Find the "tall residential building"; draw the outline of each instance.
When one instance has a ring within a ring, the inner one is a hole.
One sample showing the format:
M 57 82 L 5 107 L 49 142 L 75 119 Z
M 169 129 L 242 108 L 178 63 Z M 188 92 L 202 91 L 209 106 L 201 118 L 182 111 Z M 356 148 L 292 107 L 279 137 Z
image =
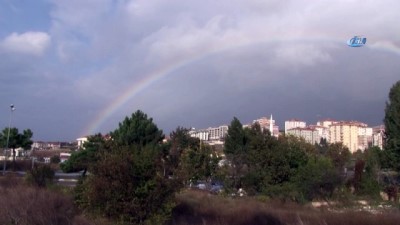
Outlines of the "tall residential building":
M 285 134 L 287 134 L 287 132 L 289 129 L 298 128 L 304 128 L 306 127 L 306 123 L 307 122 L 296 119 L 293 119 L 285 121 Z
M 329 141 L 329 127 L 320 126 L 316 125 L 311 125 L 307 126 L 307 127 L 317 130 L 319 138 L 317 143 L 321 143 L 320 142 L 322 138 L 326 140 L 328 143 Z
M 226 135 L 228 130 L 228 126 L 226 125 L 222 125 L 222 126 L 211 128 L 213 127 L 211 127 L 207 129 L 209 132 L 209 139 L 212 140 L 222 140 L 224 139 Z
M 272 115 L 272 113 L 269 119 L 266 117 L 262 117 L 258 119 L 252 121 L 254 122 L 251 123 L 258 123 L 262 129 L 266 129 L 270 131 L 272 137 L 273 136 L 278 137 L 279 135 L 279 125 L 278 127 L 275 123 L 275 120 L 273 120 Z
M 385 135 L 385 126 L 383 125 L 378 125 L 380 126 L 373 127 L 373 134 L 372 145 L 375 146 L 380 147 L 378 148 L 383 149 L 384 145 Z
M 194 137 L 198 138 L 203 141 L 215 142 L 216 141 L 223 141 L 226 135 L 227 135 L 228 127 L 227 125 L 221 125 L 223 126 L 215 127 L 210 127 L 206 129 L 195 130 L 193 127 L 192 130 L 189 131 L 189 135 L 192 137 Z
M 364 150 L 372 146 L 373 136 L 373 130 L 372 128 L 367 126 L 367 124 L 361 123 L 359 124 L 358 133 L 358 149 L 363 150 Z
M 287 135 L 291 135 L 305 139 L 305 141 L 312 144 L 319 143 L 321 138 L 319 134 L 318 130 L 313 127 L 307 127 L 303 128 L 299 127 L 295 127 L 297 128 L 294 128 L 287 130 Z
M 317 126 L 324 127 L 325 129 L 325 131 L 321 131 L 325 134 L 322 137 L 326 139 L 328 141 L 326 142 L 331 142 L 330 137 L 330 126 L 333 124 L 338 123 L 338 121 L 331 119 L 325 119 L 321 120 L 317 122 Z
M 194 137 L 199 139 L 203 141 L 208 141 L 209 139 L 209 133 L 206 129 L 196 130 L 193 128 L 189 131 L 189 135 L 192 137 Z
M 330 143 L 341 143 L 348 148 L 349 148 L 350 152 L 354 153 L 355 152 L 359 149 L 359 128 L 365 125 L 359 122 L 353 121 L 342 121 L 331 124 L 329 128 L 330 132 Z
M 317 126 L 329 127 L 333 124 L 338 122 L 338 121 L 331 119 L 324 119 L 322 120 L 321 120 L 317 122 Z

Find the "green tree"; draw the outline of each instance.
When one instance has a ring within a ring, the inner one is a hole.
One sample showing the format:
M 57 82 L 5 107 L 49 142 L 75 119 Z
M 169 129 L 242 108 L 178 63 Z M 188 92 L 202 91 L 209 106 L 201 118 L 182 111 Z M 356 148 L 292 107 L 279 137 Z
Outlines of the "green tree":
M 130 146 L 130 145 L 145 146 L 150 144 L 155 145 L 160 144 L 164 138 L 162 131 L 158 129 L 157 125 L 153 123 L 153 118 L 148 118 L 146 114 L 139 110 L 132 114 L 130 118 L 126 117 L 123 121 L 119 123 L 119 127 L 113 132 L 111 132 L 111 138 L 115 141 L 117 145 Z
M 354 182 L 354 186 L 356 190 L 356 194 L 361 195 L 367 195 L 367 196 L 379 198 L 380 188 L 381 188 L 378 181 L 379 179 L 379 173 L 381 166 L 381 162 L 382 152 L 379 147 L 374 147 L 367 149 L 363 152 L 362 157 L 356 161 Z
M 33 136 L 33 132 L 29 129 L 23 130 L 23 132 L 19 133 L 18 129 L 14 127 L 15 128 L 7 128 L 3 129 L 2 133 L 0 133 L 0 141 L 2 146 L 6 147 L 7 145 L 7 137 L 8 139 L 8 146 L 11 150 L 12 149 L 13 162 L 13 166 L 14 168 L 16 154 L 15 150 L 20 147 L 26 150 L 30 149 L 32 144 L 33 143 L 31 139 Z
M 147 115 L 138 110 L 131 118 L 126 118 L 115 131 L 111 133 L 111 138 L 105 151 L 98 151 L 96 163 L 89 163 L 89 170 L 92 174 L 86 177 L 77 187 L 75 192 L 76 200 L 79 206 L 88 211 L 113 219 L 117 223 L 140 224 L 161 224 L 171 212 L 172 199 L 175 192 L 180 186 L 176 184 L 177 179 L 169 179 L 164 175 L 163 158 L 163 145 L 160 143 L 164 136 L 162 133 Z
M 93 135 L 88 137 L 88 141 L 83 143 L 83 148 L 80 150 L 72 153 L 69 159 L 60 165 L 60 168 L 66 173 L 70 172 L 74 172 L 83 171 L 83 176 L 85 176 L 88 169 L 90 165 L 98 161 L 99 157 L 98 155 L 100 151 L 105 151 L 110 148 L 111 142 L 106 140 L 101 133 L 97 133 L 99 134 Z
M 200 139 L 189 136 L 189 129 L 181 127 L 177 127 L 175 130 L 170 133 L 170 139 L 167 144 L 167 150 L 164 154 L 164 161 L 167 165 L 167 173 L 174 175 L 181 163 L 182 154 L 186 151 L 192 150 L 197 152 L 200 148 Z
M 341 185 L 341 178 L 339 173 L 333 165 L 331 160 L 327 158 L 322 156 L 323 157 L 315 157 L 308 160 L 307 164 L 299 168 L 299 173 L 294 176 L 293 180 L 296 184 L 297 188 L 300 193 L 300 196 L 306 200 L 310 201 L 316 198 L 321 198 L 325 199 L 331 197 L 334 191 L 337 187 Z
M 216 155 L 211 146 L 202 144 L 199 149 L 188 148 L 183 152 L 180 167 L 180 175 L 185 181 L 190 180 L 194 181 L 201 180 L 209 180 L 215 175 L 218 165 L 219 157 Z
M 328 148 L 325 154 L 325 156 L 331 159 L 336 169 L 341 173 L 345 172 L 344 171 L 345 166 L 350 162 L 351 157 L 351 153 L 347 147 L 340 143 L 333 143 L 328 145 Z
M 297 173 L 298 168 L 306 164 L 308 159 L 307 151 L 313 146 L 296 137 L 292 136 L 283 136 L 278 139 L 278 143 L 272 154 L 271 164 L 269 167 L 270 179 L 269 183 L 273 185 L 280 184 L 287 182 Z
M 389 155 L 387 158 L 391 160 L 390 166 L 396 170 L 400 171 L 400 81 L 397 81 L 390 90 L 389 94 L 389 98 L 387 102 L 386 101 L 385 116 L 384 120 L 385 128 L 386 140 L 385 151 L 387 151 Z
M 271 163 L 273 151 L 276 148 L 277 142 L 276 138 L 271 136 L 270 132 L 266 129 L 262 129 L 258 123 L 254 123 L 250 128 L 246 128 L 245 130 L 248 141 L 247 145 L 248 151 L 246 155 L 246 160 L 248 167 L 247 171 L 243 178 L 243 186 L 248 194 L 252 195 L 261 192 L 263 188 L 266 184 L 266 177 L 268 177 L 268 170 Z
M 239 120 L 235 116 L 228 128 L 227 134 L 225 138 L 224 148 L 224 152 L 227 158 L 230 162 L 232 172 L 230 176 L 234 179 L 232 184 L 233 188 L 240 188 L 241 186 L 240 177 L 242 177 L 246 159 L 246 150 L 247 138 L 243 126 Z
M 316 153 L 316 147 L 306 142 L 302 139 L 292 136 L 282 136 L 278 138 L 271 136 L 268 130 L 262 129 L 258 123 L 254 123 L 250 128 L 245 128 L 246 146 L 246 155 L 245 159 L 246 165 L 246 170 L 243 170 L 241 179 L 243 186 L 249 195 L 263 193 L 270 196 L 286 198 L 294 196 L 295 188 L 295 184 L 292 180 L 297 173 L 299 169 L 307 163 L 309 156 L 314 156 Z
M 158 150 L 153 147 L 147 146 L 139 149 L 137 146 L 129 147 L 115 147 L 111 152 L 102 152 L 100 159 L 97 163 L 92 165 L 91 170 L 92 175 L 83 182 L 84 188 L 80 188 L 81 190 L 79 204 L 92 212 L 102 215 L 120 222 L 125 222 L 131 224 L 142 224 L 150 219 L 155 215 L 167 215 L 170 213 L 174 189 L 173 180 L 165 179 L 161 172 L 162 170 L 159 163 L 160 155 Z

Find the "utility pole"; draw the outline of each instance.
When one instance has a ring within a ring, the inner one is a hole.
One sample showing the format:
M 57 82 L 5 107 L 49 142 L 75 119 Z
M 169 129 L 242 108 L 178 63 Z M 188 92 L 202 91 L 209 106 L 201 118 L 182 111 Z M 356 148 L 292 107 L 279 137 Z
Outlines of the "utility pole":
M 9 146 L 10 131 L 11 127 L 12 115 L 13 111 L 15 111 L 15 108 L 13 104 L 11 104 L 10 107 L 10 116 L 8 129 L 8 133 L 7 137 L 6 146 L 4 150 L 4 154 L 3 169 L 3 175 L 5 175 L 6 169 L 7 154 L 7 150 Z

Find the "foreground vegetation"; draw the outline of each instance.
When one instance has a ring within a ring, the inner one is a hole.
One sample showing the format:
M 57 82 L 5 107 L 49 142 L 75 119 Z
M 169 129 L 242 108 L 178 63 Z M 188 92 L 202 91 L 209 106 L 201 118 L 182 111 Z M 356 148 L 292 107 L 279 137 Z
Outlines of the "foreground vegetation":
M 309 205 L 300 205 L 296 203 L 269 199 L 261 197 L 247 197 L 235 198 L 219 195 L 212 195 L 207 192 L 196 190 L 185 190 L 176 194 L 173 200 L 175 204 L 170 217 L 162 224 L 169 225 L 241 225 L 250 224 L 255 225 L 259 224 L 278 225 L 314 225 L 325 224 L 329 225 L 350 224 L 362 224 L 366 225 L 373 224 L 397 224 L 400 219 L 400 213 L 395 207 L 379 211 L 370 212 L 366 211 L 360 211 L 361 207 L 347 208 L 351 205 L 346 205 L 321 208 L 315 208 Z M 73 189 L 49 185 L 45 188 L 40 188 L 24 178 L 11 176 L 0 177 L 0 199 L 2 203 L 0 207 L 0 224 L 39 225 L 49 224 L 60 225 L 106 225 L 121 224 L 103 217 L 94 217 L 77 208 L 73 198 Z

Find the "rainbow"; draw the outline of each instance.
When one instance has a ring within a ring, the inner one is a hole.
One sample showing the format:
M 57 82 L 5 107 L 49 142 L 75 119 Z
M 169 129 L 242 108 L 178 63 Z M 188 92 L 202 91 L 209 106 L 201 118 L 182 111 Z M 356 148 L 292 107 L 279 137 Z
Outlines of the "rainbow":
M 100 112 L 89 124 L 82 133 L 82 136 L 91 135 L 97 132 L 102 124 L 106 121 L 125 104 L 141 92 L 149 87 L 162 78 L 185 66 L 202 59 L 213 54 L 219 53 L 228 50 L 256 44 L 287 41 L 322 41 L 326 43 L 330 43 L 334 42 L 346 45 L 346 38 L 341 37 L 339 38 L 329 38 L 318 36 L 314 38 L 295 38 L 289 39 L 280 37 L 272 38 L 268 40 L 240 40 L 238 45 L 230 43 L 195 53 L 183 59 L 182 58 L 166 65 L 160 67 L 145 75 L 143 79 L 138 82 L 136 82 L 130 86 Z M 375 50 L 384 50 L 396 54 L 400 56 L 400 47 L 386 41 L 381 41 L 370 44 L 367 43 L 366 47 Z

